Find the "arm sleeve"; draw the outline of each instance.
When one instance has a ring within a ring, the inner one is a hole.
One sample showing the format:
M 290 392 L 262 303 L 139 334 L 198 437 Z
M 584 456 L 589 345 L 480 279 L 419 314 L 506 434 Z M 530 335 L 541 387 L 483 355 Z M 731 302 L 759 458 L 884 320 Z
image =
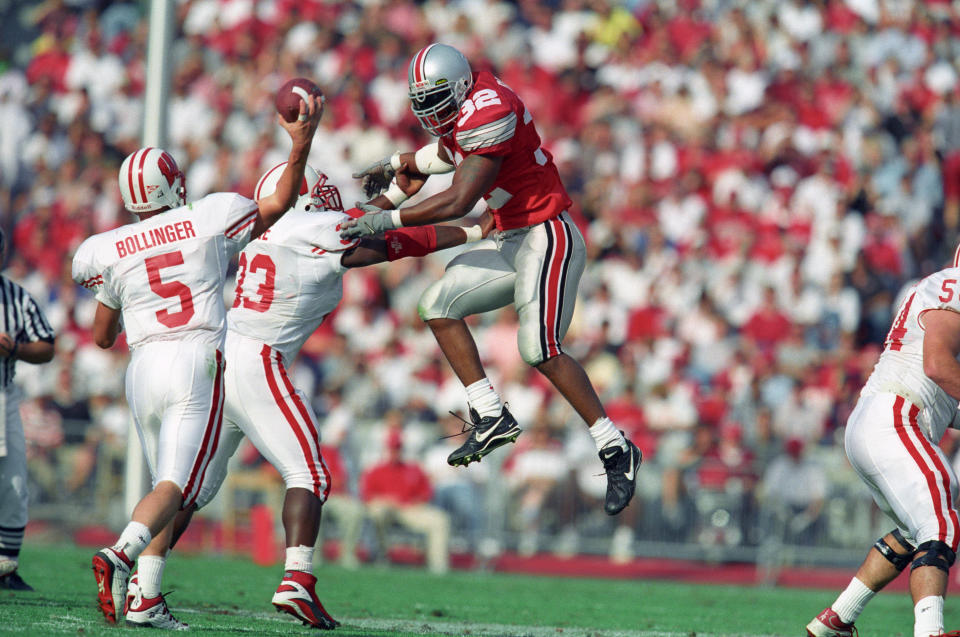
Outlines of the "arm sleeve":
M 388 260 L 392 261 L 409 256 L 419 257 L 435 252 L 437 245 L 437 232 L 435 226 L 414 226 L 385 232 L 387 256 Z
M 32 297 L 22 290 L 21 311 L 24 319 L 22 328 L 15 340 L 19 342 L 29 342 L 44 341 L 50 343 L 54 343 L 54 331 L 41 310 Z
M 225 217 L 223 221 L 223 233 L 234 246 L 235 251 L 242 249 L 251 239 L 252 232 L 259 215 L 259 207 L 255 201 L 234 193 L 223 193 L 218 195 L 224 199 L 222 203 L 218 201 L 217 206 L 221 206 L 225 213 Z
M 72 278 L 76 283 L 93 292 L 98 301 L 113 309 L 119 309 L 121 305 L 119 299 L 115 297 L 105 284 L 103 273 L 103 267 L 96 261 L 96 241 L 92 238 L 83 242 L 77 250 L 72 263 Z
M 459 129 L 456 134 L 456 142 L 464 152 L 470 154 L 504 154 L 511 149 L 517 126 L 517 114 L 505 105 L 498 102 L 494 105 L 488 105 L 476 111 L 472 117 L 467 120 L 466 127 Z

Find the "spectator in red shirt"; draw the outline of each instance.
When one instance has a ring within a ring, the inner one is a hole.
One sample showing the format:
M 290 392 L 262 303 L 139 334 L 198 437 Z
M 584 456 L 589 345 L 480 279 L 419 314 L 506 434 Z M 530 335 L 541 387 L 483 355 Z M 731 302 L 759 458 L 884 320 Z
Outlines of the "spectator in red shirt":
M 775 346 L 789 335 L 791 331 L 791 323 L 787 316 L 777 308 L 775 292 L 771 286 L 764 290 L 764 298 L 760 305 L 753 313 L 743 326 L 741 332 L 744 337 L 753 342 L 761 349 L 767 350 Z
M 445 573 L 449 567 L 450 518 L 446 512 L 430 504 L 432 496 L 432 487 L 426 474 L 417 464 L 405 461 L 402 456 L 402 434 L 400 429 L 392 428 L 386 436 L 386 457 L 384 461 L 365 470 L 360 478 L 360 495 L 366 506 L 367 514 L 374 523 L 381 549 L 386 548 L 386 537 L 389 526 L 394 524 L 426 535 L 428 568 L 434 573 Z

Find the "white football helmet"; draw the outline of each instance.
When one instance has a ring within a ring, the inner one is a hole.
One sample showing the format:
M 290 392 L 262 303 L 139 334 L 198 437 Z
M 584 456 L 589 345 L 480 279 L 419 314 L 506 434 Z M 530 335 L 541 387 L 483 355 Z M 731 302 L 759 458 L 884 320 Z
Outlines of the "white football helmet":
M 331 184 L 327 183 L 327 176 L 308 165 L 304 169 L 304 176 L 294 208 L 306 211 L 318 211 L 322 210 L 333 211 L 343 211 L 342 201 L 338 189 Z M 269 170 L 262 176 L 255 187 L 254 200 L 258 200 L 274 193 L 287 162 L 282 162 Z
M 184 205 L 186 201 L 185 178 L 171 155 L 160 148 L 145 147 L 138 150 L 126 157 L 120 168 L 118 182 L 122 198 L 126 209 L 135 214 L 159 210 L 167 207 L 176 208 Z
M 451 131 L 459 113 L 460 108 L 473 85 L 472 71 L 468 61 L 457 49 L 447 45 L 435 43 L 423 48 L 412 58 L 408 70 L 408 85 L 412 111 L 426 130 L 435 136 L 443 136 Z

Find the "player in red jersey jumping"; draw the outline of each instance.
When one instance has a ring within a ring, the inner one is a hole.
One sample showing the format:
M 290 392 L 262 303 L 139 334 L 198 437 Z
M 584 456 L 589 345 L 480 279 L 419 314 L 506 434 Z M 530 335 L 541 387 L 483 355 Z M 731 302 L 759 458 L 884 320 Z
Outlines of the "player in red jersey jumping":
M 456 48 L 434 43 L 419 51 L 409 63 L 408 80 L 412 110 L 426 130 L 440 139 L 414 152 L 396 153 L 353 175 L 363 179 L 368 196 L 391 186 L 371 204 L 385 209 L 365 207 L 366 214 L 345 226 L 340 236 L 351 238 L 374 235 L 403 226 L 418 226 L 463 217 L 482 196 L 493 213 L 499 233 L 450 261 L 443 277 L 424 292 L 419 305 L 420 315 L 433 332 L 447 360 L 466 389 L 473 426 L 468 440 L 447 459 L 451 465 L 466 465 L 516 438 L 522 431 L 487 378 L 474 340 L 463 318 L 513 303 L 519 315 L 518 345 L 523 360 L 545 375 L 589 426 L 607 474 L 606 513 L 618 514 L 633 496 L 642 455 L 608 417 L 590 381 L 580 364 L 561 350 L 561 340 L 569 326 L 585 261 L 585 243 L 567 211 L 571 204 L 549 152 L 543 149 L 532 116 L 517 95 L 489 72 L 472 72 L 468 61 Z M 397 208 L 407 197 L 390 179 L 402 168 L 427 175 L 454 172 L 450 188 L 402 210 Z

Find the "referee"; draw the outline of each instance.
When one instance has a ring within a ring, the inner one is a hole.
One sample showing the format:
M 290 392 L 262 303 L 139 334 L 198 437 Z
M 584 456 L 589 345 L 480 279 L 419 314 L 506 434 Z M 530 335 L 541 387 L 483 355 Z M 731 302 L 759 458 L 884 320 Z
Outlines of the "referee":
M 38 364 L 51 361 L 54 353 L 54 333 L 48 322 L 32 297 L 19 285 L 0 275 L 0 420 L 0 485 L 0 589 L 27 591 L 34 590 L 18 575 L 19 556 L 27 520 L 27 465 L 25 439 L 19 411 L 19 389 L 12 383 L 17 360 Z M 4 235 L 0 228 L 0 262 L 4 253 Z

